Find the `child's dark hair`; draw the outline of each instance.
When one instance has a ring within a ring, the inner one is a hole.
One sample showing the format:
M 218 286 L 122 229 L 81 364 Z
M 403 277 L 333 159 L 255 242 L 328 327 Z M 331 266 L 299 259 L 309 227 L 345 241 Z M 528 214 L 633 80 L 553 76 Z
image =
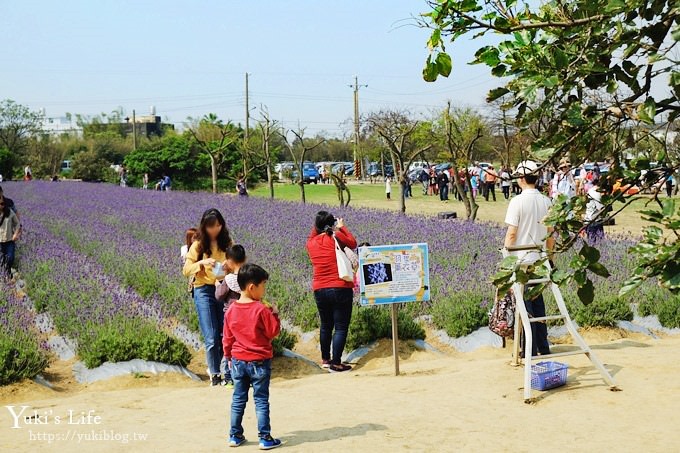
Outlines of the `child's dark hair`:
M 319 211 L 316 216 L 315 221 L 315 227 L 318 234 L 325 233 L 329 235 L 333 235 L 333 227 L 336 223 L 336 219 L 333 215 L 326 211 Z
M 237 278 L 238 283 L 240 288 L 244 290 L 250 284 L 258 285 L 263 282 L 269 280 L 269 274 L 263 268 L 258 265 L 250 263 L 247 263 L 240 268 Z
M 359 248 L 363 247 L 367 247 L 371 246 L 370 243 L 366 242 L 363 242 L 359 244 L 358 247 Z
M 236 244 L 229 248 L 226 252 L 226 257 L 231 260 L 235 263 L 240 264 L 245 263 L 246 259 L 246 253 L 244 248 L 242 245 Z

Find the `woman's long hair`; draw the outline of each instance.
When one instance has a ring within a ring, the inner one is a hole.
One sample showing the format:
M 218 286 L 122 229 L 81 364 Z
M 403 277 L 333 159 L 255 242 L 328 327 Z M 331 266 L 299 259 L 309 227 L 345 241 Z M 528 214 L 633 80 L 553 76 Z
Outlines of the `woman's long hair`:
M 0 225 L 4 224 L 5 219 L 8 219 L 10 215 L 10 209 L 4 197 L 5 196 L 0 195 L 0 200 L 3 204 L 2 209 L 0 209 Z
M 315 221 L 315 227 L 318 234 L 325 233 L 329 235 L 333 235 L 333 228 L 336 222 L 336 219 L 333 215 L 326 211 L 319 211 L 316 216 Z
M 218 249 L 226 253 L 227 249 L 232 245 L 232 240 L 224 219 L 221 213 L 216 209 L 212 208 L 205 211 L 201 219 L 199 228 L 195 240 L 199 242 L 198 249 L 198 256 L 200 257 L 204 254 L 210 257 L 212 252 L 211 249 L 211 240 L 207 232 L 207 227 L 218 224 L 222 227 L 216 239 Z

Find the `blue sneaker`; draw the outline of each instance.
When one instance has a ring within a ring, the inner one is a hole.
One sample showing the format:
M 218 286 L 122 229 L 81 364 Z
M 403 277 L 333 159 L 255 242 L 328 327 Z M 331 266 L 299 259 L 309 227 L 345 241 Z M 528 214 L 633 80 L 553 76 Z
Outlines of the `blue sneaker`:
M 270 434 L 265 437 L 261 437 L 259 441 L 259 450 L 269 450 L 277 448 L 281 446 L 282 444 L 281 440 L 273 438 Z
M 242 435 L 232 435 L 234 436 L 230 436 L 229 442 L 229 446 L 232 447 L 238 447 L 242 445 L 247 442 L 246 438 Z

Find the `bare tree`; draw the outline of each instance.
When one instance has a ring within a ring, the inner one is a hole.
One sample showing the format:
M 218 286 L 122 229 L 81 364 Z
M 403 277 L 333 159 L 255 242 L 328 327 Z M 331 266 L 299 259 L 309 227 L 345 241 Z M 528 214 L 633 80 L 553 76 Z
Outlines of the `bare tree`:
M 212 189 L 213 193 L 217 193 L 218 169 L 225 158 L 227 149 L 232 145 L 237 142 L 239 135 L 238 131 L 230 122 L 224 123 L 218 119 L 216 115 L 212 113 L 204 116 L 199 122 L 190 118 L 188 119 L 194 124 L 188 129 L 200 150 L 208 155 L 211 163 Z
M 270 194 L 270 198 L 274 199 L 274 189 L 272 167 L 273 161 L 273 157 L 271 148 L 272 144 L 272 139 L 274 132 L 277 128 L 278 122 L 270 118 L 269 112 L 266 106 L 261 106 L 260 109 L 261 121 L 258 122 L 257 126 L 260 132 L 262 140 L 260 152 L 260 156 L 262 163 L 266 168 L 267 180 Z
M 305 143 L 304 138 L 305 129 L 298 126 L 298 130 L 293 130 L 287 131 L 294 135 L 296 139 L 293 143 L 289 142 L 286 133 L 279 132 L 284 141 L 285 146 L 289 151 L 293 159 L 298 172 L 298 184 L 300 189 L 301 199 L 302 203 L 306 203 L 303 167 L 306 154 L 316 148 L 325 142 L 325 139 L 320 139 L 314 144 L 310 146 Z
M 471 188 L 471 176 L 468 170 L 469 164 L 473 162 L 473 156 L 476 144 L 484 135 L 486 128 L 482 117 L 471 109 L 467 108 L 463 109 L 452 108 L 450 100 L 442 113 L 439 123 L 442 128 L 444 143 L 448 153 L 454 164 L 454 173 L 453 178 L 456 189 L 462 200 L 466 210 L 466 218 L 474 222 L 479 207 L 471 190 L 469 192 L 465 191 L 457 170 L 462 166 L 465 177 L 465 183 Z
M 419 125 L 418 121 L 412 118 L 408 112 L 395 110 L 381 110 L 368 115 L 364 121 L 370 131 L 377 133 L 383 140 L 389 151 L 396 177 L 400 184 L 399 208 L 402 213 L 406 212 L 405 191 L 409 183 L 408 176 L 408 169 L 415 159 L 431 148 L 431 144 L 420 147 L 415 143 L 413 135 Z

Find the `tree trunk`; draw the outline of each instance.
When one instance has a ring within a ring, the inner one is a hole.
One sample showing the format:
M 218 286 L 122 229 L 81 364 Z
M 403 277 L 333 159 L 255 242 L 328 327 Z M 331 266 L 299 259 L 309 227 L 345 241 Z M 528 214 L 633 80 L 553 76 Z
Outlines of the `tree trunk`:
M 267 163 L 267 177 L 270 195 L 270 199 L 274 199 L 274 190 L 273 177 L 270 163 Z
M 467 183 L 470 188 L 469 210 L 468 211 L 468 220 L 475 221 L 479 206 L 476 202 L 472 188 L 469 174 L 466 170 L 466 179 Z
M 212 192 L 216 194 L 217 192 L 217 166 L 215 158 L 213 154 L 209 154 L 211 164 L 212 182 Z
M 399 196 L 400 204 L 400 210 L 402 214 L 405 214 L 406 210 L 405 198 L 405 194 L 407 186 L 407 183 L 403 176 L 400 179 L 400 185 L 399 183 L 400 191 L 400 198 Z
M 300 178 L 299 184 L 301 196 L 301 201 L 304 205 L 306 202 L 305 190 L 304 183 L 304 179 L 302 178 Z
M 465 192 L 462 184 L 461 184 L 458 176 L 456 174 L 454 184 L 459 195 L 465 208 L 466 214 L 466 219 L 469 220 L 472 214 L 472 209 L 468 195 L 466 191 Z

